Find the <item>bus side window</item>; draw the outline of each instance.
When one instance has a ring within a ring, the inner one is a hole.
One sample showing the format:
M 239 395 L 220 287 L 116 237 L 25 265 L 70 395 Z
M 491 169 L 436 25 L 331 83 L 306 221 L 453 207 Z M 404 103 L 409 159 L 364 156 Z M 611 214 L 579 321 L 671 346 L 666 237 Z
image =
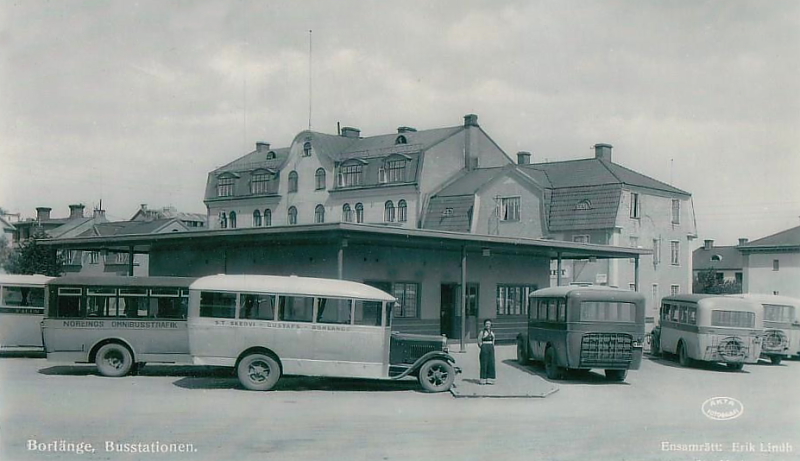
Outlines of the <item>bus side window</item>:
M 313 297 L 289 296 L 281 296 L 279 303 L 279 320 L 285 321 L 306 322 L 312 322 L 313 318 Z
M 200 317 L 223 318 L 234 318 L 236 303 L 236 294 L 230 293 L 208 292 L 201 292 L 200 307 Z
M 688 310 L 688 323 L 692 325 L 696 325 L 696 311 L 697 313 L 696 307 L 689 307 Z
M 676 322 L 680 321 L 679 320 L 679 306 L 672 306 L 671 309 L 671 321 Z
M 57 317 L 62 318 L 72 318 L 81 317 L 81 296 L 67 296 L 61 295 L 58 297 L 57 312 Z
M 566 320 L 566 305 L 565 300 L 561 299 L 557 300 L 558 320 L 560 322 L 565 322 Z
M 547 320 L 550 321 L 556 321 L 557 319 L 557 301 L 554 299 L 550 299 L 548 302 L 548 313 Z
M 275 316 L 275 295 L 266 295 L 244 294 L 241 297 L 241 305 L 239 317 L 243 319 L 274 320 Z
M 540 299 L 538 303 L 538 319 L 541 320 L 546 320 L 547 316 L 547 302 L 549 302 L 545 299 Z
M 681 306 L 680 309 L 680 323 L 684 323 L 684 324 L 688 323 L 687 308 L 688 310 L 687 306 Z
M 351 324 L 351 301 L 348 299 L 324 298 L 317 298 L 317 323 L 336 324 Z
M 373 326 L 381 326 L 381 303 L 376 301 L 371 301 L 355 300 L 354 319 L 354 325 Z

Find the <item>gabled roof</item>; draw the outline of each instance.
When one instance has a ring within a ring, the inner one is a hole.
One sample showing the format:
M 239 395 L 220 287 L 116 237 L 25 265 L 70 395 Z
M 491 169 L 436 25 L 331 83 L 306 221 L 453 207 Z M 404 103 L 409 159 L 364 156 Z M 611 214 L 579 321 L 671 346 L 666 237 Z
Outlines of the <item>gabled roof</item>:
M 742 254 L 736 246 L 714 246 L 707 250 L 703 246 L 693 251 L 692 255 L 693 267 L 693 271 L 699 271 L 711 269 L 722 270 L 743 270 L 743 261 Z M 711 260 L 716 257 L 720 260 Z
M 177 218 L 169 218 L 167 219 L 160 219 L 148 221 L 131 221 L 109 222 L 94 225 L 93 227 L 80 235 L 81 237 L 92 236 L 138 235 L 141 234 L 150 234 L 157 233 L 170 224 L 176 223 L 185 230 L 189 230 Z
M 379 157 L 388 155 L 394 152 L 412 151 L 417 152 L 425 150 L 464 129 L 463 126 L 456 126 L 411 132 L 387 134 L 355 139 L 345 148 L 336 154 L 335 160 L 342 160 L 357 157 Z M 397 136 L 405 136 L 407 144 L 396 144 Z
M 493 167 L 491 168 L 478 168 L 465 171 L 462 175 L 446 186 L 440 191 L 435 195 L 441 197 L 453 196 L 474 195 L 486 184 L 495 179 L 509 169 L 505 167 Z
M 592 186 L 572 187 L 553 190 L 550 201 L 549 218 L 549 228 L 551 232 L 575 230 L 589 230 L 614 228 L 621 195 L 621 190 L 619 186 L 614 184 Z
M 290 149 L 288 147 L 261 151 L 255 150 L 229 163 L 214 170 L 214 173 L 219 173 L 227 171 L 232 171 L 253 170 L 259 168 L 280 169 L 288 157 Z M 266 159 L 269 152 L 275 152 L 275 159 Z
M 84 217 L 82 218 L 68 219 L 66 223 L 60 226 L 53 229 L 47 230 L 48 235 L 53 238 L 57 238 L 65 236 L 71 232 L 75 231 L 79 228 L 84 225 L 88 225 L 88 223 L 94 222 L 94 217 Z
M 537 170 L 544 173 L 553 188 L 592 186 L 612 184 L 633 186 L 683 195 L 692 195 L 687 192 L 624 167 L 617 164 L 594 158 L 542 163 L 527 165 L 519 165 L 526 170 Z
M 800 225 L 760 239 L 755 240 L 738 247 L 743 251 L 747 251 L 761 249 L 774 248 L 778 247 L 783 248 L 800 248 Z
M 459 196 L 438 196 L 431 198 L 428 205 L 423 223 L 423 229 L 427 229 L 443 231 L 470 233 L 473 213 L 474 199 L 474 195 L 463 195 Z

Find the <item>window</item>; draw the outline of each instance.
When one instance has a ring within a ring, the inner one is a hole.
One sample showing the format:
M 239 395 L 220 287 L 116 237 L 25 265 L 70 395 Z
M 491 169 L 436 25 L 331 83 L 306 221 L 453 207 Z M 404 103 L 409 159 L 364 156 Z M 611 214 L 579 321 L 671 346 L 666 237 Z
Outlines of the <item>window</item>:
M 714 275 L 714 277 L 717 283 L 721 284 L 724 283 L 724 274 L 721 272 L 715 272 Z
M 218 178 L 217 193 L 217 197 L 224 197 L 233 196 L 234 188 L 235 178 L 231 177 L 227 177 L 225 178 Z
M 356 213 L 356 222 L 359 223 L 364 223 L 364 208 L 362 203 L 357 203 L 355 207 Z
M 313 318 L 313 297 L 289 296 L 280 296 L 279 301 L 279 320 L 285 321 L 306 322 L 312 322 Z
M 262 218 L 261 214 L 259 210 L 255 210 L 253 213 L 253 226 L 256 227 L 261 227 L 262 225 Z
M 695 307 L 688 307 L 688 323 L 691 325 L 696 325 L 696 318 L 697 308 Z
M 590 236 L 588 235 L 574 235 L 572 239 L 574 243 L 583 243 L 587 244 L 590 243 Z
M 680 286 L 676 284 L 672 284 L 670 287 L 670 295 L 673 296 L 678 295 L 680 292 Z
M 266 156 L 266 158 L 267 160 L 276 159 L 276 153 L 273 151 L 269 151 Z
M 653 239 L 653 244 L 652 248 L 653 252 L 653 264 L 656 265 L 660 263 L 661 255 L 661 250 L 660 239 Z
M 735 280 L 737 284 L 741 285 L 743 282 L 743 273 L 741 272 L 737 272 L 733 275 L 735 275 Z
M 676 199 L 672 199 L 672 224 L 679 224 L 680 222 L 680 200 Z
M 402 159 L 400 160 L 393 160 L 388 162 L 388 182 L 391 183 L 400 182 L 404 182 L 405 180 L 406 160 Z
M 82 266 L 82 254 L 81 250 L 64 250 L 60 251 L 64 266 L 65 265 L 69 265 Z
M 325 210 L 323 205 L 320 204 L 315 207 L 314 223 L 324 223 Z
M 385 206 L 384 221 L 387 222 L 394 222 L 395 220 L 395 209 L 394 205 L 392 201 L 387 201 L 386 203 L 385 201 Z
M 325 298 L 317 298 L 317 322 L 329 324 L 351 324 L 351 300 L 347 299 Z
M 324 169 L 318 168 L 315 174 L 315 190 L 324 190 L 326 187 L 326 174 Z
M 298 175 L 296 171 L 293 171 L 289 173 L 288 180 L 288 192 L 291 193 L 296 193 L 298 189 Z
M 375 326 L 381 326 L 381 302 L 357 300 L 355 301 L 354 318 L 354 325 Z
M 395 144 L 399 145 L 400 144 L 407 144 L 407 139 L 405 136 L 401 135 L 396 138 Z
M 235 229 L 237 226 L 237 215 L 235 211 L 231 211 L 229 214 L 229 218 L 230 228 Z
M 263 214 L 264 226 L 268 227 L 272 225 L 272 214 L 270 209 L 265 209 Z
M 754 312 L 736 311 L 712 310 L 711 326 L 727 327 L 754 328 L 755 314 Z
M 498 316 L 513 315 L 527 315 L 529 304 L 529 294 L 536 290 L 536 286 L 522 285 L 514 285 L 498 284 L 496 295 L 496 312 Z
M 44 288 L 34 288 L 11 286 L 2 286 L 2 298 L 4 306 L 23 307 L 44 307 Z
M 639 246 L 639 238 L 636 236 L 630 236 L 629 239 L 629 246 L 632 248 L 638 248 Z
M 90 264 L 98 264 L 99 260 L 99 252 L 97 251 L 91 251 L 89 254 Z
M 225 212 L 221 212 L 219 216 L 219 217 L 220 228 L 224 228 L 223 229 L 227 228 L 227 216 Z
M 779 271 L 780 267 L 780 264 L 778 259 L 774 259 L 773 262 L 773 271 Z
M 709 259 L 713 262 L 721 262 L 723 259 L 722 255 L 716 254 L 715 255 L 711 255 L 713 256 Z
M 236 294 L 230 293 L 208 292 L 201 292 L 200 297 L 200 317 L 223 318 L 235 318 Z
M 411 318 L 416 318 L 418 309 L 417 310 L 418 303 L 419 283 L 394 283 L 393 288 L 393 295 L 398 301 L 399 305 L 393 309 L 394 317 Z
M 272 295 L 241 294 L 241 305 L 239 318 L 244 319 L 275 320 L 275 303 L 276 297 Z
M 296 225 L 297 223 L 297 211 L 296 207 L 292 206 L 288 209 L 288 221 L 289 225 Z
M 652 305 L 658 305 L 660 301 L 659 292 L 659 286 L 657 283 L 653 283 L 651 287 L 651 299 Z
M 272 176 L 268 173 L 259 173 L 252 176 L 250 187 L 252 194 L 264 194 L 269 192 L 269 184 Z
M 640 216 L 641 209 L 640 197 L 638 193 L 633 193 L 632 191 L 631 195 L 630 210 L 630 217 L 638 219 Z
M 629 283 L 629 290 L 632 291 L 636 291 L 636 284 L 634 283 Z
M 670 242 L 671 246 L 671 265 L 673 265 L 678 266 L 680 262 L 679 258 L 680 256 L 679 252 L 680 248 L 680 242 L 676 241 L 672 241 Z
M 342 221 L 345 222 L 352 222 L 353 220 L 353 213 L 351 208 L 349 204 L 345 203 L 342 208 Z
M 623 302 L 605 302 L 585 301 L 580 303 L 580 321 L 587 321 L 612 322 L 622 322 L 631 323 L 635 322 L 635 304 Z
M 84 313 L 81 303 L 81 288 L 63 287 L 58 288 L 58 302 L 56 308 L 56 317 L 63 318 L 82 317 Z
M 340 167 L 339 186 L 342 187 L 349 187 L 361 185 L 362 181 L 362 176 L 363 166 L 360 164 L 352 164 L 350 165 L 344 165 Z
M 406 222 L 407 220 L 407 202 L 404 200 L 400 200 L 398 203 L 397 208 L 398 218 L 398 222 Z
M 779 322 L 788 324 L 794 321 L 794 307 L 786 305 L 778 305 L 764 304 L 764 320 L 766 321 Z
M 500 217 L 499 215 L 501 221 L 520 221 L 520 197 L 507 197 L 500 199 L 500 211 L 499 209 Z
M 312 148 L 312 146 L 310 142 L 305 142 L 303 146 L 303 152 L 302 157 L 307 157 L 311 156 Z

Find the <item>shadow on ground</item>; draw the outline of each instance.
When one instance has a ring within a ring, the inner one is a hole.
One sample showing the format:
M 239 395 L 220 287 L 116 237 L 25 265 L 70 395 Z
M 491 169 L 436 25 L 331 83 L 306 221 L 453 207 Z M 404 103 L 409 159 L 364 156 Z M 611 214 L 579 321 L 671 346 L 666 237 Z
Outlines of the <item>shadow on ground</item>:
M 510 359 L 502 361 L 505 364 L 523 371 L 529 374 L 537 376 L 551 383 L 557 383 L 561 385 L 581 384 L 606 385 L 631 385 L 624 381 L 620 382 L 607 380 L 604 374 L 588 370 L 570 370 L 565 373 L 563 379 L 559 380 L 552 380 L 547 377 L 543 363 L 539 362 L 529 362 L 525 365 L 522 365 L 515 360 Z
M 746 364 L 744 369 L 740 370 L 734 370 L 721 363 L 696 361 L 693 361 L 691 366 L 688 368 L 703 370 L 720 373 L 749 373 L 746 368 L 749 366 L 753 366 L 755 364 Z M 670 355 L 655 356 L 651 355 L 648 355 L 642 358 L 662 366 L 676 368 L 686 368 L 681 366 L 677 358 Z
M 344 378 L 331 378 L 287 376 L 282 378 L 271 392 L 300 391 L 360 392 L 388 392 L 406 391 L 424 392 L 416 379 L 392 380 L 375 380 Z M 205 376 L 187 376 L 172 383 L 177 387 L 189 389 L 236 389 L 245 390 L 240 384 L 237 378 L 230 373 L 223 377 Z

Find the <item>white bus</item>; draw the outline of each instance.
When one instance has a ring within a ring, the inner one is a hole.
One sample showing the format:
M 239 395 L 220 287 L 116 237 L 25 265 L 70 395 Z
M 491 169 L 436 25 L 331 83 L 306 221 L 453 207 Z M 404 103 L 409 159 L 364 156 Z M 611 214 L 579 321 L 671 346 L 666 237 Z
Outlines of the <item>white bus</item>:
M 391 309 L 396 301 L 394 297 L 376 288 L 350 281 L 313 278 L 257 275 L 219 275 L 200 278 L 190 286 L 189 317 L 188 321 L 190 350 L 195 364 L 230 367 L 234 368 L 242 385 L 249 390 L 268 390 L 274 387 L 282 375 L 395 379 L 411 376 L 417 377 L 424 389 L 430 392 L 446 391 L 451 387 L 458 369 L 454 366 L 455 360 L 447 353 L 445 336 L 410 335 L 391 332 Z
M 689 367 L 693 361 L 720 362 L 735 370 L 741 370 L 745 363 L 756 363 L 761 353 L 763 329 L 763 310 L 759 304 L 748 300 L 728 296 L 712 295 L 688 294 L 663 297 L 661 306 L 658 326 L 653 331 L 653 353 L 657 355 L 662 352 L 677 355 L 682 366 Z
M 764 326 L 765 330 L 761 356 L 768 359 L 775 365 L 780 364 L 783 359 L 799 353 L 800 347 L 800 327 L 797 323 L 797 313 L 800 308 L 800 299 L 774 295 L 760 294 L 735 295 L 756 302 L 763 306 Z
M 188 287 L 195 278 L 173 277 L 69 276 L 52 279 L 47 285 L 47 311 L 41 328 L 48 360 L 84 363 L 95 363 L 101 375 L 114 377 L 123 376 L 142 367 L 147 362 L 191 364 L 186 321 L 188 301 Z
M 42 342 L 41 323 L 43 318 L 45 302 L 45 284 L 53 278 L 42 275 L 18 275 L 2 274 L 0 278 L 0 350 L 28 349 L 37 350 L 42 350 Z

